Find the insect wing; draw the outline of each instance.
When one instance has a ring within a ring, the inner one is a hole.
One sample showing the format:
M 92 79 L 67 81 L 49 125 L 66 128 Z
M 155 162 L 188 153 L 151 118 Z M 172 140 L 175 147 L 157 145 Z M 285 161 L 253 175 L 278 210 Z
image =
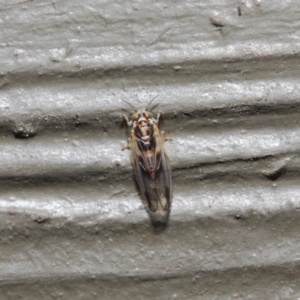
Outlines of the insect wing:
M 171 202 L 172 192 L 172 186 L 169 161 L 167 156 L 163 147 L 163 141 L 159 135 L 152 136 L 152 145 L 156 146 L 150 151 L 142 151 L 139 140 L 133 137 L 132 162 L 135 175 L 143 198 L 150 210 L 150 211 L 155 212 L 161 208 L 165 211 L 169 211 Z

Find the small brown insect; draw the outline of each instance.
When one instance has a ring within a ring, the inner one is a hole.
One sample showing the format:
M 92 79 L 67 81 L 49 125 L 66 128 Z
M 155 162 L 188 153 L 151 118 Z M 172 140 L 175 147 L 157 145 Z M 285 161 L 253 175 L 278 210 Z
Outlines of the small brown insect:
M 163 145 L 167 139 L 164 133 L 159 131 L 157 124 L 158 125 L 161 113 L 158 113 L 156 119 L 154 118 L 152 113 L 144 109 L 145 110 L 136 111 L 132 116 L 132 121 L 128 120 L 127 116 L 123 116 L 126 121 L 128 126 L 132 126 L 131 137 L 123 149 L 131 149 L 131 161 L 137 182 L 144 202 L 147 208 L 153 223 L 156 226 L 166 225 L 167 223 L 170 210 L 172 197 L 172 188 L 171 171 L 168 157 Z

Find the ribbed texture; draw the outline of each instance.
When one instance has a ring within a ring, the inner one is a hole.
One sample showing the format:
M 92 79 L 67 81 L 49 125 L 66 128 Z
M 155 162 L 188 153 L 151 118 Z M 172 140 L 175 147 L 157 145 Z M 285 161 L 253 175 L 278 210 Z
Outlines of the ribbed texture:
M 0 124 L 0 237 L 0 299 L 267 299 L 295 299 L 300 297 L 299 271 L 300 223 L 299 151 L 300 147 L 299 20 L 299 1 L 224 1 L 217 4 L 208 1 L 120 2 L 91 0 L 87 2 L 65 1 L 35 1 L 1 5 L 0 58 L 1 63 Z M 130 133 L 121 116 L 134 110 L 122 98 L 140 110 L 157 94 L 155 111 L 164 111 L 161 127 L 172 140 L 165 143 L 171 162 L 174 194 L 168 228 L 159 232 L 155 231 L 143 206 L 134 178 L 128 150 L 121 151 Z

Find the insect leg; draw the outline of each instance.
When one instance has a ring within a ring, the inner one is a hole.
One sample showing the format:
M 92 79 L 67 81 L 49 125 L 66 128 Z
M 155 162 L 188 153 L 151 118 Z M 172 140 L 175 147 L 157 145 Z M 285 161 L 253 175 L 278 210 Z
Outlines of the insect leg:
M 162 112 L 158 112 L 157 115 L 156 120 L 158 121 L 156 121 L 158 125 L 160 117 L 162 114 Z
M 173 141 L 173 139 L 166 136 L 165 132 L 163 131 L 160 132 L 160 133 L 163 140 L 164 141 Z
M 129 121 L 128 117 L 125 115 L 123 115 L 124 120 L 125 119 L 128 126 L 132 126 L 133 122 L 134 121 Z
M 152 118 L 153 123 L 157 125 L 159 122 L 160 116 L 164 113 L 162 112 L 158 112 L 157 115 L 156 119 L 154 118 Z

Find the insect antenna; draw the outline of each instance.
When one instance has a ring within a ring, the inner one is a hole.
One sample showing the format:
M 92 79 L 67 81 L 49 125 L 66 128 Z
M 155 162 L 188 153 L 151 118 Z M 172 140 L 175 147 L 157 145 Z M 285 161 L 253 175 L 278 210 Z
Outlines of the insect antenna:
M 154 105 L 151 109 L 148 109 L 150 105 L 159 95 L 157 95 L 147 104 L 146 109 L 146 110 L 151 112 L 153 109 L 159 105 L 158 103 Z
M 123 99 L 120 99 L 132 107 L 135 111 L 136 113 L 137 111 L 137 109 L 130 103 Z
M 158 103 L 154 105 L 152 105 L 154 106 L 147 111 L 152 112 L 153 112 L 154 109 L 158 106 L 159 106 L 159 103 Z

